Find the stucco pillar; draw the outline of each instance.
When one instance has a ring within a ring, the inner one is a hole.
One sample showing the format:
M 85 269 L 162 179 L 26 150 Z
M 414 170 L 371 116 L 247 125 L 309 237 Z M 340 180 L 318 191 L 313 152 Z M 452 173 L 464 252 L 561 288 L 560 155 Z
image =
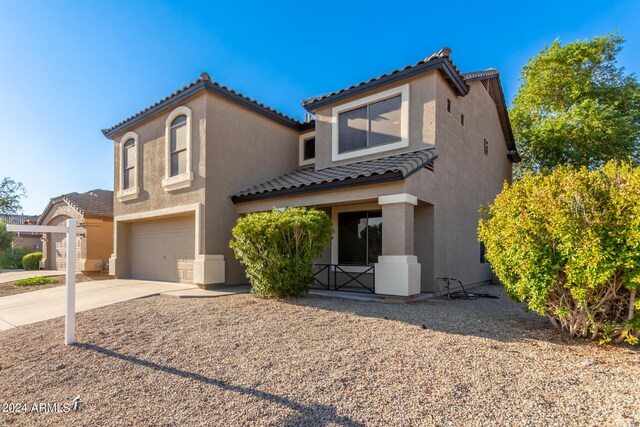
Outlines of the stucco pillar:
M 120 278 L 125 278 L 129 277 L 129 266 L 127 262 L 129 258 L 129 240 L 125 237 L 129 235 L 129 224 L 124 222 L 116 221 L 114 223 L 114 251 L 109 260 L 109 275 L 110 275 Z
M 381 294 L 407 297 L 420 293 L 420 266 L 414 253 L 414 208 L 417 204 L 417 197 L 406 193 L 379 197 L 378 204 L 382 206 L 382 254 L 375 265 L 375 285 L 376 293 Z

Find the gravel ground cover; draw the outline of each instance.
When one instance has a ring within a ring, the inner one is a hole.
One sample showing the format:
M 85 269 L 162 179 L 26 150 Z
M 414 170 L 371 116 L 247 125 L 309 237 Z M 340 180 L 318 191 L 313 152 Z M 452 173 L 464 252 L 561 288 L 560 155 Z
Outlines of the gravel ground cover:
M 30 292 L 65 285 L 66 276 L 55 276 L 51 277 L 54 281 L 53 283 L 44 285 L 28 286 L 15 286 L 13 282 L 0 283 L 0 297 L 12 295 L 26 292 Z M 76 283 L 97 280 L 105 280 L 111 277 L 106 275 L 101 276 L 97 275 L 76 274 Z
M 287 300 L 258 300 L 249 295 L 204 299 L 179 299 L 160 296 L 139 299 L 78 314 L 78 346 L 62 346 L 63 318 L 25 326 L 0 333 L 0 404 L 14 402 L 49 402 L 68 403 L 78 394 L 82 400 L 79 412 L 0 414 L 0 425 L 276 425 L 280 426 L 367 425 L 450 425 L 479 426 L 515 425 L 636 426 L 640 424 L 640 352 L 626 347 L 600 347 L 584 340 L 566 341 L 540 317 L 509 301 L 498 286 L 489 286 L 479 291 L 501 295 L 499 300 L 450 301 L 439 299 L 412 304 L 359 302 L 316 297 Z

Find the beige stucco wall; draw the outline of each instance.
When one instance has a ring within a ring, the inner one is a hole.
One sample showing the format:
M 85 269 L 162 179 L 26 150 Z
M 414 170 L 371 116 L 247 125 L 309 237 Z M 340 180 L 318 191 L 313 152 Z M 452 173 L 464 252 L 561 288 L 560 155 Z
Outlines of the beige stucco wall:
M 298 168 L 298 144 L 299 132 L 228 100 L 212 94 L 206 94 L 207 122 L 207 183 L 205 205 L 206 237 L 204 247 L 207 254 L 224 255 L 226 280 L 227 284 L 247 283 L 243 268 L 235 258 L 228 244 L 232 237 L 231 231 L 236 223 L 238 213 L 230 198 L 231 194 Z
M 425 74 L 396 83 L 352 97 L 347 100 L 321 107 L 316 113 L 316 169 L 322 169 L 336 165 L 351 163 L 373 158 L 378 158 L 409 151 L 425 148 L 425 144 L 435 144 L 435 125 L 436 119 L 435 110 L 436 88 L 436 78 L 440 73 L 435 70 Z M 332 162 L 332 109 L 342 103 L 350 102 L 401 86 L 409 84 L 409 146 L 407 147 L 375 154 L 371 154 L 346 160 Z
M 174 106 L 160 113 L 138 125 L 114 137 L 114 217 L 135 213 L 146 212 L 182 205 L 204 202 L 204 192 L 206 172 L 205 163 L 206 143 L 206 104 L 204 96 L 195 95 L 179 105 L 188 107 L 192 112 L 191 130 L 192 134 L 192 168 L 194 179 L 190 187 L 186 189 L 168 192 L 162 187 L 162 181 L 165 176 L 166 147 L 165 134 L 166 121 L 170 113 L 179 106 Z M 130 201 L 121 202 L 117 197 L 117 193 L 120 188 L 120 148 L 121 140 L 125 132 L 133 131 L 137 133 L 139 143 L 138 176 L 140 191 L 138 198 Z
M 436 146 L 439 156 L 434 165 L 434 172 L 417 173 L 407 181 L 407 192 L 433 204 L 434 225 L 433 278 L 444 277 L 457 277 L 469 285 L 491 280 L 490 264 L 480 264 L 480 245 L 477 239 L 478 213 L 480 205 L 490 203 L 501 190 L 504 181 L 511 181 L 511 162 L 507 157 L 507 148 L 494 102 L 480 82 L 471 82 L 469 95 L 459 98 L 442 77 L 438 75 L 436 110 Z M 489 143 L 489 155 L 485 156 L 483 150 L 485 137 Z M 431 278 L 423 277 L 423 287 L 431 287 Z M 451 114 L 446 111 L 446 99 L 451 99 Z M 465 127 L 460 124 L 460 113 L 465 114 Z
M 117 223 L 117 274 L 125 278 L 129 273 L 129 249 L 127 239 L 128 228 L 122 221 L 123 216 L 127 218 L 141 214 L 135 221 L 145 221 L 144 214 L 199 203 L 202 207 L 202 216 L 195 219 L 200 221 L 200 253 L 204 255 L 224 255 L 226 284 L 246 283 L 244 271 L 229 248 L 231 231 L 237 220 L 237 212 L 230 198 L 231 194 L 255 184 L 293 170 L 298 166 L 298 143 L 299 131 L 283 125 L 238 104 L 211 93 L 200 92 L 178 105 L 173 106 L 165 111 L 126 131 L 137 132 L 140 146 L 139 172 L 140 193 L 138 199 L 122 202 L 118 199 L 120 158 L 120 144 L 124 132 L 114 138 L 114 186 L 116 194 L 114 208 Z M 165 122 L 170 113 L 179 106 L 186 106 L 192 110 L 192 147 L 194 180 L 190 188 L 168 192 L 162 187 L 162 180 L 165 176 Z
M 113 251 L 113 218 L 85 217 L 86 243 L 86 256 L 85 271 L 97 271 L 102 263 L 104 269 L 104 264 L 107 263 Z

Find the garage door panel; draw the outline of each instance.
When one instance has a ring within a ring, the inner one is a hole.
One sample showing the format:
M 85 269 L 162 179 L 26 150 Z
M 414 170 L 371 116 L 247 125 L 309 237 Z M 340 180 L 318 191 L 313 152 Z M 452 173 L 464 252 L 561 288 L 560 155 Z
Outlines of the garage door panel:
M 131 277 L 136 279 L 157 280 L 180 282 L 193 282 L 193 265 L 195 249 L 195 219 L 187 218 L 132 223 L 130 229 Z

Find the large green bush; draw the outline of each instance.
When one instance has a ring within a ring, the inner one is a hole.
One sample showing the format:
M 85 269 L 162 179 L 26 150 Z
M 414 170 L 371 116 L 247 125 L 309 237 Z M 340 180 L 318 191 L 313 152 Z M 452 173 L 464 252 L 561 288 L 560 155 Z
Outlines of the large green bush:
M 22 259 L 22 265 L 25 270 L 39 270 L 39 263 L 43 257 L 43 252 L 34 252 L 24 256 Z
M 263 297 L 278 297 L 295 296 L 307 291 L 313 277 L 312 268 L 314 262 L 331 240 L 333 233 L 331 219 L 321 210 L 303 208 L 288 208 L 283 210 L 249 214 L 239 219 L 232 232 L 234 239 L 229 243 L 237 258 L 246 268 L 246 273 L 252 285 L 252 294 Z
M 636 345 L 640 334 L 640 317 L 636 314 L 640 307 L 637 291 L 640 287 L 640 170 L 628 164 L 609 162 L 599 170 L 592 171 L 562 167 L 548 174 L 528 175 L 512 186 L 506 186 L 489 209 L 484 209 L 484 216 L 479 225 L 480 240 L 486 245 L 486 256 L 511 298 L 528 303 L 529 308 L 549 317 L 554 325 L 574 336 L 584 336 L 604 342 L 625 340 Z
M 7 250 L 0 258 L 0 269 L 19 269 L 23 268 L 22 261 L 24 256 L 33 250 L 24 247 L 19 246 Z

